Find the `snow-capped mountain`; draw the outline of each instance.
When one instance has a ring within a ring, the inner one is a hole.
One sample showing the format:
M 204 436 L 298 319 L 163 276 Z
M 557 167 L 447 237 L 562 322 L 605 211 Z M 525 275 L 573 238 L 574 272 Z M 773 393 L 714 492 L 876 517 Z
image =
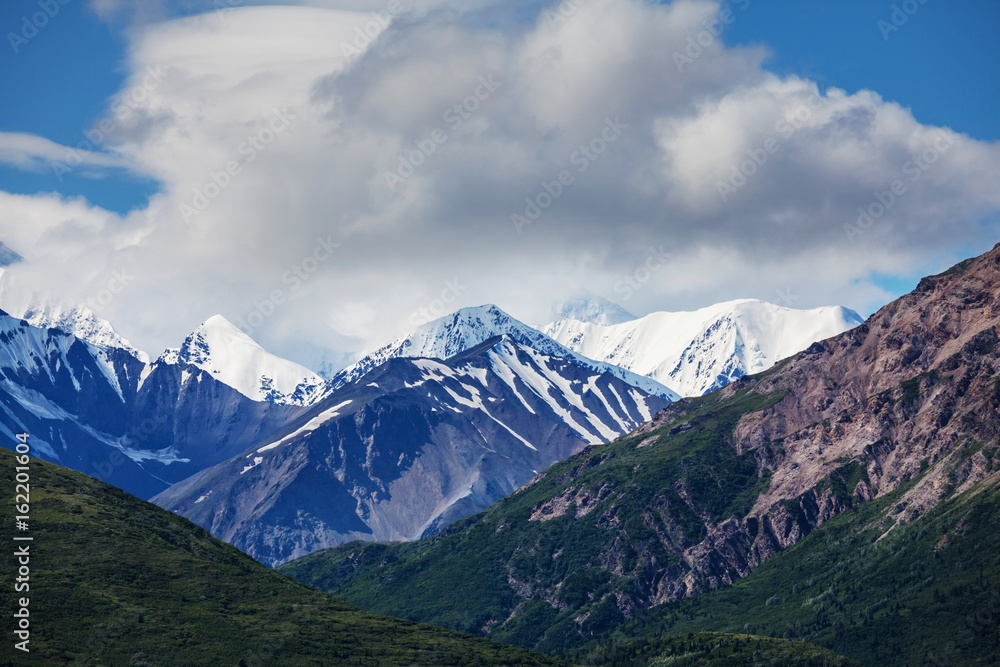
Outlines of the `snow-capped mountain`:
M 637 317 L 615 303 L 593 294 L 589 293 L 580 297 L 565 300 L 552 310 L 552 321 L 568 319 L 605 326 L 619 324 L 637 319 Z
M 56 299 L 32 291 L 18 290 L 16 282 L 5 268 L 0 268 L 0 306 L 10 316 L 24 320 L 36 327 L 57 329 L 89 343 L 102 350 L 120 349 L 125 351 L 147 364 L 150 357 L 122 337 L 108 321 L 99 317 L 88 307 L 81 305 L 68 305 Z M 4 251 L 11 252 L 0 242 L 0 267 L 7 266 Z
M 507 336 L 494 337 L 449 359 L 393 358 L 331 395 L 287 427 L 234 458 L 178 483 L 152 500 L 191 519 L 265 563 L 273 565 L 314 550 L 353 540 L 409 540 L 434 532 L 450 522 L 481 510 L 528 482 L 535 474 L 591 444 L 604 443 L 635 428 L 669 403 L 666 399 L 642 392 L 614 375 L 564 357 L 544 354 Z
M 320 376 L 303 366 L 271 354 L 221 315 L 215 315 L 207 320 L 188 336 L 179 349 L 167 349 L 157 360 L 158 364 L 186 364 L 207 372 L 215 379 L 231 387 L 252 400 L 287 405 L 309 405 L 323 394 L 325 382 Z
M 98 317 L 95 313 L 85 306 L 74 306 L 70 307 L 48 302 L 38 302 L 27 307 L 21 312 L 13 312 L 12 314 L 39 328 L 52 328 L 61 330 L 89 343 L 102 350 L 107 350 L 115 348 L 125 350 L 144 363 L 148 363 L 150 359 L 148 354 L 138 349 L 120 335 L 109 322 Z
M 17 433 L 28 433 L 32 455 L 100 477 L 123 488 L 160 490 L 166 486 L 121 452 L 128 427 L 128 405 L 142 369 L 142 362 L 123 351 L 103 350 L 56 329 L 35 327 L 0 310 L 0 434 L 6 447 L 13 447 Z
M 559 320 L 543 327 L 542 332 L 569 348 L 587 357 L 613 364 L 656 380 L 682 396 L 699 396 L 725 385 L 745 375 L 764 371 L 779 361 L 805 349 L 813 343 L 844 332 L 862 323 L 862 318 L 855 312 L 842 307 L 825 307 L 808 310 L 795 310 L 757 300 L 746 299 L 721 303 L 692 312 L 657 312 L 629 322 L 605 326 L 568 319 Z
M 461 309 L 452 314 L 427 323 L 411 333 L 396 339 L 334 375 L 328 386 L 334 389 L 356 380 L 389 359 L 400 357 L 421 357 L 445 359 L 470 349 L 496 336 L 507 336 L 513 341 L 547 355 L 565 358 L 596 372 L 608 373 L 645 392 L 675 401 L 679 396 L 658 381 L 608 363 L 593 360 L 568 348 L 535 329 L 515 319 L 494 305 L 488 305 Z
M 198 367 L 184 363 L 146 365 L 127 350 L 107 345 L 100 347 L 55 327 L 39 328 L 0 310 L 0 438 L 5 446 L 13 446 L 15 433 L 29 432 L 33 455 L 73 468 L 146 498 L 203 469 L 227 459 L 275 431 L 307 409 L 303 407 L 253 401 Z

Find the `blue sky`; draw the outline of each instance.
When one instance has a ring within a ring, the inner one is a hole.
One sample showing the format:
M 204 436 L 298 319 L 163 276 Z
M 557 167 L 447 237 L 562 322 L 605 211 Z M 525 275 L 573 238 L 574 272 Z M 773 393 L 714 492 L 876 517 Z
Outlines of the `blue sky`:
M 886 30 L 886 40 L 878 22 L 892 23 L 893 7 L 905 4 L 867 0 L 787 0 L 772 2 L 754 1 L 744 12 L 732 7 L 737 17 L 725 37 L 730 44 L 765 44 L 774 54 L 765 64 L 774 72 L 808 77 L 825 86 L 836 86 L 852 92 L 865 87 L 910 108 L 922 123 L 943 125 L 983 140 L 1000 140 L 1000 119 L 995 111 L 1000 105 L 1000 4 L 992 0 L 927 0 L 896 30 Z
M 12 0 L 0 5 L 0 85 L 7 101 L 0 113 L 0 238 L 27 258 L 21 273 L 76 301 L 100 293 L 110 267 L 135 267 L 138 278 L 102 314 L 150 350 L 170 343 L 215 312 L 236 320 L 252 312 L 263 296 L 287 288 L 281 278 L 331 234 L 353 249 L 321 267 L 255 336 L 282 341 L 305 320 L 317 324 L 308 341 L 326 347 L 331 337 L 357 347 L 380 344 L 456 280 L 468 285 L 452 307 L 494 302 L 527 321 L 543 321 L 553 301 L 586 290 L 615 301 L 615 286 L 646 263 L 653 247 L 672 251 L 672 262 L 621 305 L 634 313 L 690 309 L 745 296 L 772 301 L 794 290 L 799 308 L 840 303 L 866 314 L 912 287 L 920 277 L 993 246 L 1000 231 L 1000 197 L 994 184 L 1000 169 L 1000 39 L 1000 3 L 992 1 L 731 0 L 732 21 L 688 70 L 677 69 L 674 54 L 710 20 L 716 7 L 707 1 L 658 5 L 637 0 L 571 0 L 568 21 L 552 25 L 532 19 L 548 6 L 535 0 L 494 3 L 458 22 L 441 12 L 410 15 L 355 61 L 344 61 L 340 48 L 371 15 L 300 7 L 241 7 L 206 25 L 139 22 L 127 11 L 102 21 L 85 0 Z M 45 156 L 77 145 L 135 73 L 162 63 L 171 74 L 115 139 L 120 156 L 105 156 L 58 179 Z M 935 139 L 938 126 L 966 135 L 889 213 L 857 239 L 844 231 L 912 156 Z M 574 151 L 620 113 L 630 129 L 529 228 L 510 225 L 514 215 L 567 165 Z M 504 83 L 403 186 L 387 190 L 385 177 L 441 121 L 441 110 L 468 96 L 489 73 Z M 204 212 L 185 212 L 247 137 L 285 103 L 294 108 L 296 121 L 246 168 Z M 768 136 L 780 138 L 780 151 L 728 199 L 718 188 Z M 775 134 L 775 121 L 803 109 L 813 81 L 826 104 L 791 138 Z M 117 5 L 173 18 L 163 7 L 211 8 L 209 0 L 99 1 L 104 9 Z M 41 11 L 39 1 L 60 10 L 14 51 L 10 37 Z M 384 8 L 388 0 L 343 0 L 343 7 Z M 161 325 L 165 309 L 178 312 L 177 324 Z M 454 0 L 408 0 L 444 6 Z

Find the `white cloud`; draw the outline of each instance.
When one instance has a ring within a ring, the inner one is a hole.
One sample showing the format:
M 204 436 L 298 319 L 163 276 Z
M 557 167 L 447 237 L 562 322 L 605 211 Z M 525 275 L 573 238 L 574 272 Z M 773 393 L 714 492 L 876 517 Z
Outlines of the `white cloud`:
M 913 180 L 913 156 L 931 150 L 943 130 L 920 124 L 907 110 L 867 92 L 819 91 L 811 81 L 767 73 L 759 49 L 731 49 L 712 38 L 693 62 L 679 68 L 676 59 L 719 10 L 714 3 L 685 1 L 666 6 L 630 0 L 587 0 L 564 21 L 516 19 L 528 4 L 413 3 L 384 30 L 372 21 L 388 3 L 359 1 L 303 7 L 245 7 L 147 26 L 137 31 L 128 61 L 133 89 L 151 67 L 164 76 L 108 141 L 117 156 L 163 183 L 147 209 L 123 217 L 58 197 L 5 197 L 0 219 L 4 241 L 28 259 L 18 270 L 29 280 L 74 297 L 99 289 L 108 267 L 127 267 L 136 277 L 102 314 L 154 354 L 216 311 L 238 321 L 257 313 L 264 325 L 251 333 L 293 358 L 311 345 L 352 346 L 381 343 L 440 295 L 446 280 L 465 284 L 454 306 L 494 302 L 528 321 L 544 319 L 553 301 L 584 288 L 619 301 L 627 295 L 616 287 L 662 245 L 673 257 L 623 303 L 632 312 L 704 305 L 712 301 L 751 296 L 777 301 L 791 294 L 796 308 L 838 303 L 866 311 L 888 298 L 872 275 L 906 275 L 997 233 L 981 222 L 1000 208 L 996 187 L 1000 149 L 957 134 Z M 907 186 L 881 217 L 849 239 L 845 228 L 898 178 Z M 767 144 L 767 159 L 723 198 L 719 187 Z M 518 234 L 510 215 L 525 212 L 526 198 L 551 204 Z M 365 29 L 380 37 L 359 57 L 346 56 Z M 321 261 L 312 261 L 323 238 L 342 244 Z M 37 141 L 7 161 L 54 150 Z M 601 135 L 614 119 L 623 129 L 610 140 Z M 573 180 L 550 199 L 564 170 Z M 420 165 L 400 168 L 401 156 Z
M 131 169 L 135 166 L 117 155 L 63 146 L 37 135 L 0 131 L 0 162 L 23 170 L 39 172 L 62 169 L 64 174 L 78 167 L 90 167 Z

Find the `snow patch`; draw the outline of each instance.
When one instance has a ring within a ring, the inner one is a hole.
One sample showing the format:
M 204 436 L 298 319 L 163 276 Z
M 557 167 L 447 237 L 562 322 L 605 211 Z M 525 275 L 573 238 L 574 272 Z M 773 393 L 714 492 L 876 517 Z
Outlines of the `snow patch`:
M 352 399 L 348 399 L 323 412 L 292 433 L 277 441 L 255 450 L 259 453 L 273 449 L 305 433 L 314 431 L 328 421 L 340 415 L 340 410 L 352 402 Z
M 255 467 L 261 464 L 264 459 L 258 456 L 253 458 L 253 463 L 244 467 L 240 473 L 240 476 L 244 474 Z

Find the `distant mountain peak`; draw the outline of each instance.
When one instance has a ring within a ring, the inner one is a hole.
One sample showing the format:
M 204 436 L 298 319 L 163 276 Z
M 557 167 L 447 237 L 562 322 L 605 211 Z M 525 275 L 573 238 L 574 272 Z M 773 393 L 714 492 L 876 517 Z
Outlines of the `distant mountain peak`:
M 322 393 L 324 380 L 310 370 L 296 363 L 273 355 L 222 315 L 214 315 L 197 327 L 185 340 L 181 347 L 166 350 L 156 362 L 168 364 L 189 364 L 209 373 L 215 378 L 253 400 L 292 405 L 308 405 Z
M 568 319 L 599 325 L 610 325 L 619 324 L 637 319 L 637 317 L 617 304 L 594 294 L 587 293 L 580 296 L 564 300 L 553 308 L 551 316 L 552 321 Z
M 698 396 L 719 388 L 741 377 L 766 370 L 779 361 L 806 348 L 813 343 L 841 333 L 862 323 L 862 319 L 854 311 L 838 306 L 798 310 L 753 299 L 738 299 L 687 312 L 655 312 L 638 319 L 613 325 L 602 325 L 569 319 L 558 320 L 542 328 L 543 332 L 565 346 L 587 357 L 613 364 L 656 380 L 683 396 Z
M 109 322 L 97 316 L 92 310 L 85 306 L 65 306 L 54 302 L 37 301 L 15 314 L 35 327 L 57 329 L 106 351 L 116 348 L 121 348 L 144 363 L 148 363 L 150 359 L 149 355 L 133 346 L 127 339 L 123 338 Z

